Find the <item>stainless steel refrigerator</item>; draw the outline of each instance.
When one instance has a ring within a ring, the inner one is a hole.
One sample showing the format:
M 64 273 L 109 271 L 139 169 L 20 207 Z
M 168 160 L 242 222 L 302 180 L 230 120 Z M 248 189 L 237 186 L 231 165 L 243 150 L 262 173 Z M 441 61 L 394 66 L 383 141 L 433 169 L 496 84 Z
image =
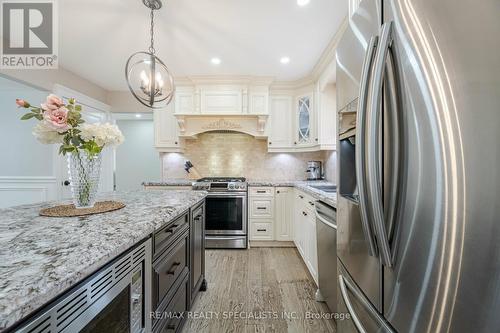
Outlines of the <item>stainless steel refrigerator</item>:
M 339 117 L 339 193 L 337 217 L 338 287 L 339 312 L 349 312 L 351 319 L 337 321 L 338 332 L 407 332 L 416 333 L 455 332 L 500 332 L 500 18 L 500 1 L 496 0 L 363 0 L 352 16 L 337 51 L 337 101 Z

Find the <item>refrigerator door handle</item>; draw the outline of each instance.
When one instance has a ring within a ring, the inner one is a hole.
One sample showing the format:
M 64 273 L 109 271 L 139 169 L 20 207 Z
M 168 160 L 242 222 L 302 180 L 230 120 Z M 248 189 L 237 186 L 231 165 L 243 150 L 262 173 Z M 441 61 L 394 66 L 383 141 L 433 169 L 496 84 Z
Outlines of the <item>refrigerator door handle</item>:
M 369 145 L 368 150 L 368 192 L 372 201 L 372 215 L 380 253 L 383 264 L 388 267 L 392 267 L 393 263 L 385 223 L 382 195 L 382 190 L 379 157 L 380 157 L 379 130 L 381 115 L 382 89 L 387 58 L 392 40 L 392 22 L 387 22 L 382 25 L 379 46 L 376 53 L 374 63 L 374 78 L 370 93 L 371 98 L 369 110 L 370 120 L 368 128 L 368 141 Z
M 367 331 L 363 325 L 358 314 L 356 314 L 347 290 L 349 290 L 353 297 L 354 301 L 362 307 L 364 311 L 366 311 L 371 319 L 372 324 L 376 322 L 378 328 L 376 332 L 385 333 L 396 333 L 392 327 L 386 321 L 377 311 L 370 302 L 354 284 L 350 279 L 348 275 L 344 276 L 341 272 L 339 275 L 339 286 L 343 301 L 346 306 L 354 324 L 359 333 L 366 333 Z M 371 328 L 370 332 L 375 332 L 376 331 Z
M 366 139 L 365 134 L 366 111 L 367 105 L 368 91 L 374 54 L 377 47 L 378 40 L 378 36 L 371 36 L 366 52 L 362 70 L 358 109 L 356 123 L 356 143 L 355 169 L 358 186 L 359 202 L 362 226 L 365 237 L 369 245 L 368 251 L 371 256 L 377 256 L 378 252 L 372 232 L 372 228 L 370 224 L 370 217 L 368 209 L 367 191 L 365 181 L 365 166 L 366 154 L 365 143 Z
M 339 274 L 339 285 L 342 297 L 347 308 L 351 316 L 353 322 L 359 332 L 360 333 L 366 333 L 366 331 L 354 310 L 347 293 L 347 289 L 346 284 L 349 284 L 348 283 L 341 274 L 340 276 Z

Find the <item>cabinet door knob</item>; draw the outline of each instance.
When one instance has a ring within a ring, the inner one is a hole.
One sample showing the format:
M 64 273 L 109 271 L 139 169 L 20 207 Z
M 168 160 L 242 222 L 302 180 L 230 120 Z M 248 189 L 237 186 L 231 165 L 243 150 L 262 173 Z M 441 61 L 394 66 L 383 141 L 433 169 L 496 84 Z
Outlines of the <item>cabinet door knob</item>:
M 69 180 L 65 180 L 63 183 L 64 186 L 69 186 L 70 185 L 70 181 Z
M 272 142 L 269 142 L 269 145 L 272 145 Z

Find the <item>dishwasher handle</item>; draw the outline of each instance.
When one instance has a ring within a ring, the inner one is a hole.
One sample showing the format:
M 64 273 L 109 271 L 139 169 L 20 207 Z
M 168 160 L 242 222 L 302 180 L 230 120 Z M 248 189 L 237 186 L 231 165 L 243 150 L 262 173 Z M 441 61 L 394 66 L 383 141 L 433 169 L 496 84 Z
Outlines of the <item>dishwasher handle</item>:
M 317 210 L 316 212 L 315 211 L 316 215 L 317 220 L 318 220 L 324 224 L 336 230 L 337 230 L 337 225 L 329 221 L 323 217 L 321 215 Z

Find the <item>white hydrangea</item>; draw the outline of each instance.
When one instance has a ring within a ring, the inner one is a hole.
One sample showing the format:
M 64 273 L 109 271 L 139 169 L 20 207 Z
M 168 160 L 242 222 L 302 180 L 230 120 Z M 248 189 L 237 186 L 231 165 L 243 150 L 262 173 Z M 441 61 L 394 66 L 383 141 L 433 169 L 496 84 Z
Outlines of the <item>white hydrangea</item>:
M 117 146 L 123 143 L 124 137 L 122 133 L 116 125 L 111 124 L 107 123 L 103 124 L 99 123 L 91 124 L 85 123 L 79 126 L 79 128 L 81 131 L 80 135 L 83 140 L 87 141 L 94 140 L 99 147 L 108 146 Z
M 33 129 L 32 133 L 36 138 L 40 142 L 44 144 L 59 144 L 63 142 L 63 136 L 61 135 L 52 127 L 45 121 L 39 121 Z

